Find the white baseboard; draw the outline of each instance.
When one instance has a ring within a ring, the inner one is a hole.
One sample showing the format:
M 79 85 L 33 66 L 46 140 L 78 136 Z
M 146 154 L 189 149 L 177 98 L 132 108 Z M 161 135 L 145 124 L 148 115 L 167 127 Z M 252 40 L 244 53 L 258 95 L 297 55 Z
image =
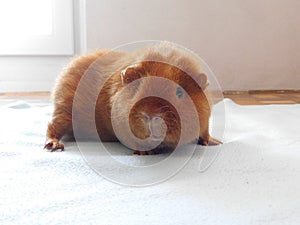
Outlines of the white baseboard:
M 39 91 L 50 91 L 52 88 L 56 78 L 63 68 L 69 61 L 71 57 L 1 57 L 0 60 L 1 61 L 0 68 L 0 92 L 16 92 Z
M 44 80 L 46 81 L 35 81 L 34 83 L 30 81 L 0 81 L 0 92 L 4 93 L 15 92 L 38 92 L 51 91 L 53 87 L 54 82 L 52 81 L 48 81 Z

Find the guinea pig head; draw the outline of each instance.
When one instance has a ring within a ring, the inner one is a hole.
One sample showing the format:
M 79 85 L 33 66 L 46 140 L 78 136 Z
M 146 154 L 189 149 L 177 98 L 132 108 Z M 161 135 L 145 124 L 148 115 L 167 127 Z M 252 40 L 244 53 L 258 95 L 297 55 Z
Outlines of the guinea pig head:
M 136 137 L 142 139 L 157 140 L 161 140 L 163 147 L 172 147 L 176 146 L 179 140 L 181 127 L 181 123 L 179 115 L 177 111 L 174 106 L 164 99 L 158 97 L 152 96 L 150 97 L 146 97 L 140 100 L 134 104 L 130 111 L 129 117 L 129 121 L 131 130 Z
M 122 100 L 130 104 L 129 117 L 128 119 L 131 131 L 138 139 L 157 140 L 162 140 L 160 147 L 168 147 L 172 148 L 176 147 L 179 141 L 184 144 L 192 141 L 198 138 L 199 132 L 199 128 L 198 107 L 193 100 L 198 98 L 202 92 L 202 88 L 206 86 L 206 76 L 201 74 L 196 78 L 200 80 L 195 82 L 195 79 L 176 67 L 164 63 L 152 62 L 144 62 L 125 68 L 121 73 L 121 78 L 124 88 L 132 86 L 121 96 L 127 98 Z

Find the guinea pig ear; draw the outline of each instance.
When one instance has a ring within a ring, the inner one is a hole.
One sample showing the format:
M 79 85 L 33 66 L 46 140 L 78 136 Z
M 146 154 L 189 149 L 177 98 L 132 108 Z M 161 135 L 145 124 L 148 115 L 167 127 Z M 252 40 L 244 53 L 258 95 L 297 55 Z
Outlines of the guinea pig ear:
M 139 72 L 138 70 L 138 66 L 140 65 L 135 64 L 133 65 L 131 65 L 127 67 L 121 71 L 121 76 L 122 84 L 125 85 L 123 84 L 128 84 L 135 80 L 140 78 L 141 77 Z
M 202 90 L 205 90 L 206 88 L 209 84 L 207 77 L 204 73 L 199 73 L 201 74 L 196 74 L 194 77 L 194 78 L 199 86 L 200 86 Z

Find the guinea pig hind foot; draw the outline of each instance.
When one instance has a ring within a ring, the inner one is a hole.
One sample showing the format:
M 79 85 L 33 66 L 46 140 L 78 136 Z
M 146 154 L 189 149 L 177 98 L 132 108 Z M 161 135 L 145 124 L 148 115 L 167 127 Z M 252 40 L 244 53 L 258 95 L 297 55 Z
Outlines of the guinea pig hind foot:
M 55 150 L 61 149 L 62 152 L 64 149 L 64 144 L 60 143 L 59 140 L 55 139 L 49 139 L 44 146 L 44 149 L 50 150 L 52 152 L 57 151 Z
M 211 137 L 207 138 L 203 139 L 205 138 L 199 137 L 197 144 L 199 145 L 208 146 L 214 146 L 218 145 L 223 144 L 222 142 L 216 139 Z

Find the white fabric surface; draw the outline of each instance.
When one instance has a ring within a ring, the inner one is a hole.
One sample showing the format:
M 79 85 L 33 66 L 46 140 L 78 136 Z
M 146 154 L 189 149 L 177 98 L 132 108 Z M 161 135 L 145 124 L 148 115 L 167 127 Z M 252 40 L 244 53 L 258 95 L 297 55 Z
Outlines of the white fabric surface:
M 225 142 L 216 160 L 206 172 L 198 172 L 199 161 L 202 156 L 203 148 L 198 148 L 189 162 L 178 174 L 166 181 L 156 185 L 140 188 L 123 186 L 108 181 L 93 171 L 83 159 L 75 143 L 66 143 L 66 151 L 52 153 L 42 149 L 45 139 L 46 124 L 49 120 L 52 109 L 50 105 L 31 105 L 25 102 L 18 102 L 0 107 L 0 224 L 121 224 L 131 225 L 136 224 L 202 224 L 243 225 L 252 224 L 293 225 L 300 224 L 300 105 L 239 106 L 229 100 L 225 100 L 226 110 L 226 125 Z M 150 157 L 133 155 L 125 157 Z

